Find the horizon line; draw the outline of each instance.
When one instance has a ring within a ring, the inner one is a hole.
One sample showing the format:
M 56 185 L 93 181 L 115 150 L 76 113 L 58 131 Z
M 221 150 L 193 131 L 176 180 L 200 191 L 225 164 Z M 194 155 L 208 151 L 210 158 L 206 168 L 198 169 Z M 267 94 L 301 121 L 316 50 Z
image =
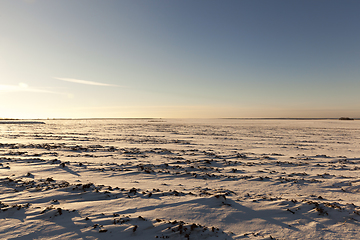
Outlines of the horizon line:
M 157 119 L 215 119 L 236 120 L 360 120 L 360 118 L 352 118 L 342 119 L 340 119 L 345 117 L 335 118 L 330 118 L 302 117 L 268 117 L 224 117 L 192 118 L 191 117 L 187 118 L 172 118 L 166 117 L 168 118 L 156 117 L 96 117 L 74 118 L 69 118 L 63 117 L 65 118 L 0 118 L 0 121 L 13 120 L 101 120 L 134 119 L 140 119 L 144 120 Z

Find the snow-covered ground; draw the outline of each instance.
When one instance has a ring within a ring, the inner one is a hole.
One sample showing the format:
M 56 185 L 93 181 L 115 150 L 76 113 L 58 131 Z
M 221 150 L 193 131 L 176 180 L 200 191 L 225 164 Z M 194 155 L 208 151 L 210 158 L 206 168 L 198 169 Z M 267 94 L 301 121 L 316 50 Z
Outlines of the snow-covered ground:
M 360 239 L 360 201 L 360 121 L 316 120 L 248 120 L 226 119 L 217 120 L 147 119 L 126 119 L 122 120 L 44 120 L 45 124 L 15 124 L 0 124 L 0 239 Z

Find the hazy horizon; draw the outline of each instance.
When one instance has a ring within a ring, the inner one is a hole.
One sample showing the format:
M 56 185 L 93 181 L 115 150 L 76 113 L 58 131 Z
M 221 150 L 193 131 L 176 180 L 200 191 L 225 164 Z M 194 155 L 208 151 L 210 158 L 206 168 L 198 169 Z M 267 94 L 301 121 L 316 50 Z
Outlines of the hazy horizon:
M 0 115 L 4 118 L 35 119 L 60 118 L 338 118 L 343 117 L 360 118 L 358 91 L 360 87 L 360 32 L 358 31 L 360 2 L 347 0 L 343 1 L 324 0 L 320 1 L 286 1 L 282 0 L 266 1 L 163 1 L 130 0 L 101 2 L 92 0 L 64 1 L 24 0 L 0 1 L 1 20 L 0 25 L 1 66 L 0 79 Z
M 360 120 L 360 118 L 341 117 L 337 118 L 283 118 L 244 118 L 220 118 L 222 117 L 216 118 L 165 118 L 157 117 L 159 118 L 153 117 L 155 118 L 147 117 L 120 117 L 116 118 L 110 117 L 85 117 L 81 118 L 0 118 L 0 121 L 4 121 L 19 120 L 19 121 L 26 120 L 161 120 L 176 120 L 174 119 L 183 120 L 190 120 L 188 119 L 200 120 L 204 119 L 205 120 Z M 346 119 L 339 119 L 341 118 L 348 118 Z

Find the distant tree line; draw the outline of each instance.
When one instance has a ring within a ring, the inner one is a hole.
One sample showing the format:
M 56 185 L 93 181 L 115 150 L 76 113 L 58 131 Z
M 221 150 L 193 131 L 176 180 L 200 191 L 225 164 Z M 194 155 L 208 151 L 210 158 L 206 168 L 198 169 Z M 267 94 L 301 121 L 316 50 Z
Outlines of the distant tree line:
M 340 117 L 339 120 L 354 120 L 354 118 L 344 117 Z

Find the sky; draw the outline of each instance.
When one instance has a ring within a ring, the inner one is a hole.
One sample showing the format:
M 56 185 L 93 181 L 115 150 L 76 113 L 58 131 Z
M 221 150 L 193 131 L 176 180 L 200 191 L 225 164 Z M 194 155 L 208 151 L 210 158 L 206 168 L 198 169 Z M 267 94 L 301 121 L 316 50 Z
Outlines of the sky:
M 301 117 L 337 118 L 343 116 L 360 118 L 360 13 L 360 1 L 341 0 L 270 0 L 151 0 L 0 0 L 0 118 L 135 118 L 139 117 L 170 118 L 244 118 Z

